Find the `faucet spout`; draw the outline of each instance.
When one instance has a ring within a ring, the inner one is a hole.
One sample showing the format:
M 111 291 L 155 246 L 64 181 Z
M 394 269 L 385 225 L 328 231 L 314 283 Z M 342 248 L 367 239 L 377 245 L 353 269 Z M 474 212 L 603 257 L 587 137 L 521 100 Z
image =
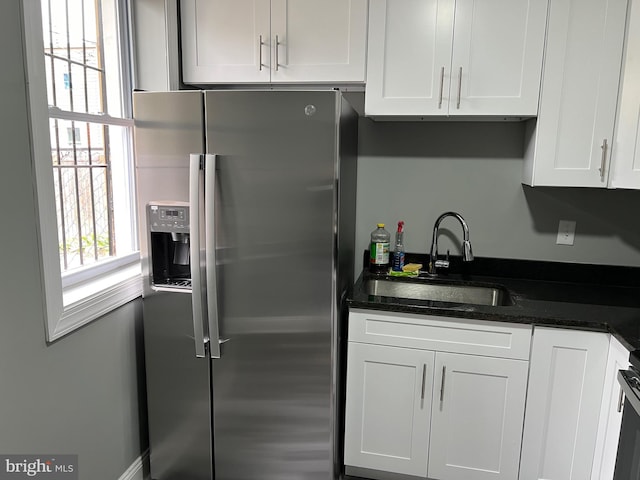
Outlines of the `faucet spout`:
M 434 225 L 428 270 L 428 275 L 436 275 L 436 268 L 441 267 L 448 268 L 449 264 L 448 260 L 438 260 L 438 248 L 437 239 L 441 222 L 446 218 L 450 216 L 456 218 L 461 224 L 463 231 L 463 237 L 462 260 L 465 262 L 471 262 L 474 258 L 471 245 L 469 238 L 469 229 L 467 223 L 461 215 L 455 212 L 446 212 L 439 216 Z

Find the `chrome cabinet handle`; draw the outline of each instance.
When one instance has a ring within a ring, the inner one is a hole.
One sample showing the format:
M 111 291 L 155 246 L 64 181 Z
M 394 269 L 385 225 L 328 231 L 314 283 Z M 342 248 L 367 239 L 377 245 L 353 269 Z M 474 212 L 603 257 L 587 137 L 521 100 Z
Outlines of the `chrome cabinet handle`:
M 275 37 L 275 71 L 278 71 L 279 67 L 279 38 L 277 34 Z
M 259 38 L 259 71 L 262 71 L 263 63 L 262 54 L 262 50 L 263 42 L 262 35 L 260 35 Z
M 424 406 L 425 391 L 426 385 L 426 364 L 423 364 L 422 376 L 421 393 L 421 408 L 425 407 Z
M 602 151 L 601 164 L 601 165 L 599 169 L 600 172 L 601 182 L 605 182 L 605 170 L 608 145 L 607 139 L 605 138 L 601 146 Z
M 205 158 L 205 253 L 207 295 L 207 313 L 210 343 L 210 358 L 220 358 L 221 354 L 218 306 L 217 291 L 217 274 L 216 270 L 217 266 L 216 255 L 216 234 L 215 211 L 217 155 L 207 154 Z
M 191 270 L 193 320 L 195 347 L 196 357 L 202 358 L 205 357 L 205 347 L 207 340 L 204 333 L 204 311 L 203 307 L 205 296 L 203 292 L 202 273 L 202 264 L 200 256 L 200 222 L 201 210 L 200 206 L 201 180 L 202 155 L 198 154 L 190 154 L 189 187 L 190 225 L 190 248 Z
M 458 91 L 457 104 L 456 108 L 458 109 L 460 108 L 461 96 L 462 76 L 463 71 L 463 67 L 460 67 L 459 70 L 459 74 Z
M 445 72 L 445 68 L 444 65 L 441 69 L 440 80 L 439 98 L 438 105 L 438 109 L 442 108 L 443 96 L 444 76 Z
M 618 413 L 622 413 L 624 401 L 624 392 L 621 387 L 620 389 L 618 402 L 617 411 Z
M 441 387 L 440 392 L 440 402 L 443 403 L 444 397 L 445 382 L 446 370 L 446 366 L 443 366 L 442 371 Z

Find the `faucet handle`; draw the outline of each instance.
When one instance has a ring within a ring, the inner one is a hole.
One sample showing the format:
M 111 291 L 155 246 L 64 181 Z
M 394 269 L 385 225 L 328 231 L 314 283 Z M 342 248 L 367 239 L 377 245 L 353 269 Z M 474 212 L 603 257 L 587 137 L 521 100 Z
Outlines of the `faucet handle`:
M 436 259 L 435 263 L 435 267 L 438 268 L 449 268 L 450 264 L 449 258 L 450 254 L 450 252 L 448 249 L 447 252 L 446 256 L 444 260 L 440 259 Z

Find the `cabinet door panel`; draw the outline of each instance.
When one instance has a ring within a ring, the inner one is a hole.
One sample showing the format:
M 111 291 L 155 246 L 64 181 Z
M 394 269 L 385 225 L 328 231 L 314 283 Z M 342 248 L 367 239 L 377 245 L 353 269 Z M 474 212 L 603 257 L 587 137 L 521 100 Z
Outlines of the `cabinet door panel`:
M 269 68 L 270 5 L 269 0 L 183 0 L 181 4 L 183 75 L 185 83 L 229 83 L 268 82 L 270 77 Z M 259 44 L 261 35 L 263 45 Z
M 272 23 L 273 57 L 272 82 L 306 82 L 315 81 L 364 82 L 365 71 L 367 16 L 367 0 L 272 0 Z M 275 65 L 277 47 L 278 66 Z M 279 45 L 274 44 L 277 34 Z
M 547 11 L 547 2 L 543 0 L 457 0 L 456 8 L 452 68 L 450 115 L 471 115 L 475 114 L 496 115 L 535 116 L 537 111 Z
M 605 333 L 536 328 L 534 332 L 522 452 L 520 478 L 529 480 L 540 479 L 583 479 L 590 478 L 595 448 L 609 343 L 609 336 Z
M 610 341 L 604 385 L 602 403 L 594 459 L 594 463 L 591 476 L 591 480 L 605 480 L 613 478 L 622 420 L 622 404 L 618 403 L 622 400 L 621 387 L 617 380 L 618 370 L 625 370 L 629 368 L 629 351 L 615 338 L 611 336 Z
M 631 3 L 627 29 L 627 35 L 622 88 L 619 100 L 619 110 L 616 129 L 616 137 L 612 153 L 611 187 L 618 188 L 640 189 L 640 88 L 637 87 L 640 83 L 640 2 L 634 1 Z
M 444 353 L 438 352 L 436 356 L 436 367 L 428 473 L 429 477 L 450 480 L 461 480 L 476 479 L 480 480 L 517 479 L 520 454 L 520 449 L 528 367 L 528 362 L 524 361 Z
M 427 473 L 427 455 L 428 451 L 434 352 L 349 342 L 346 402 L 345 447 L 345 465 L 357 467 L 425 477 Z
M 365 97 L 365 110 L 367 115 L 447 115 L 448 110 L 454 6 L 453 0 L 371 0 L 370 7 L 368 52 L 367 61 L 367 87 Z
M 607 172 L 600 169 L 610 156 L 616 109 L 627 5 L 626 0 L 551 0 L 543 82 L 537 126 L 535 156 L 533 166 L 533 177 L 526 182 L 532 185 L 602 187 L 607 186 Z M 602 149 L 606 139 L 607 149 Z

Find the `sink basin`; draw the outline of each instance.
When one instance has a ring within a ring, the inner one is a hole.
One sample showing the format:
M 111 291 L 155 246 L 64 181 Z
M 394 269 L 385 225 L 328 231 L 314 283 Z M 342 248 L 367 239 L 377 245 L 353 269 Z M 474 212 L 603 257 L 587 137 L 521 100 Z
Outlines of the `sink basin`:
M 504 288 L 497 286 L 444 284 L 438 283 L 424 283 L 416 281 L 403 281 L 380 279 L 371 279 L 366 282 L 365 288 L 368 295 L 402 298 L 409 299 L 448 302 L 467 304 L 493 306 L 512 305 L 511 299 L 508 293 Z

